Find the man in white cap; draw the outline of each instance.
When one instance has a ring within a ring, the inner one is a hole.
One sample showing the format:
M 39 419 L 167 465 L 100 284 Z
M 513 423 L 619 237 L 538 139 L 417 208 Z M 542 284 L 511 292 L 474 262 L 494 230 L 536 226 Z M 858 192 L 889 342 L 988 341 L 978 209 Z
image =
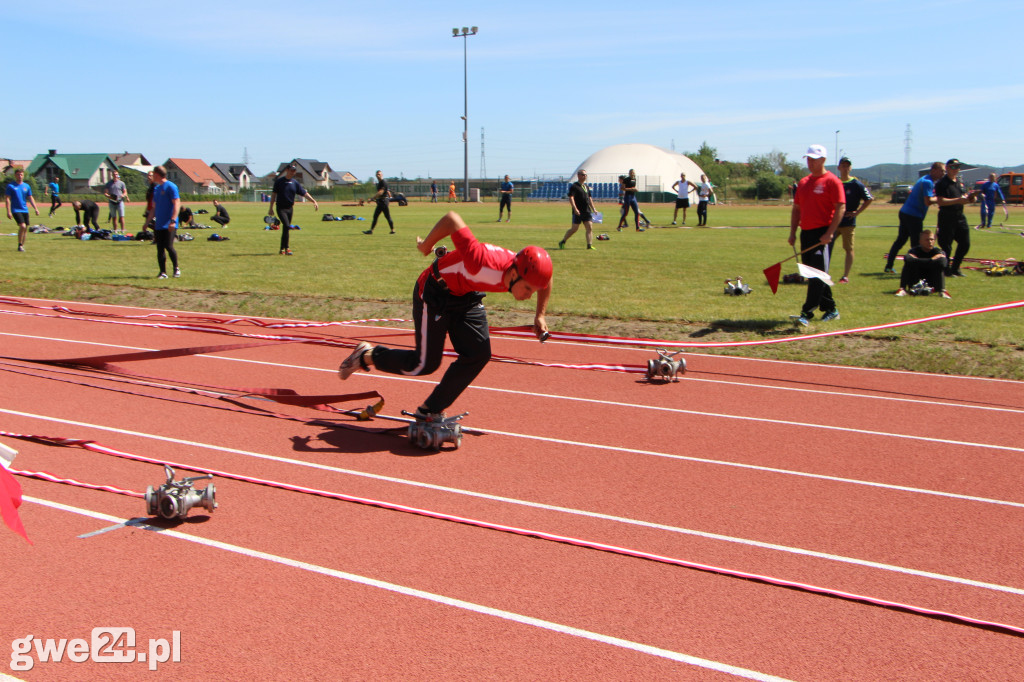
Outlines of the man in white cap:
M 788 243 L 795 246 L 796 234 L 799 227 L 801 251 L 807 250 L 801 257 L 803 264 L 828 273 L 833 238 L 845 212 L 845 194 L 842 183 L 837 176 L 825 169 L 827 154 L 824 145 L 811 145 L 804 156 L 810 173 L 798 182 L 791 215 L 791 227 Z M 806 299 L 799 316 L 794 316 L 798 323 L 806 327 L 817 309 L 823 312 L 822 321 L 836 320 L 840 317 L 829 285 L 817 278 L 812 278 L 808 280 Z

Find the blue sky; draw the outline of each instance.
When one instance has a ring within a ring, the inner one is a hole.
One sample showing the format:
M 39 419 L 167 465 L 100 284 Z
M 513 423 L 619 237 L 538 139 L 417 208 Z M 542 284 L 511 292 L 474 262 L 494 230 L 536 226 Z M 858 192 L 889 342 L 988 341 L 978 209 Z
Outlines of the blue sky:
M 247 149 L 253 170 L 261 174 L 294 157 L 318 158 L 367 180 L 378 167 L 388 176 L 463 177 L 463 39 L 450 36 L 452 27 L 479 26 L 479 34 L 468 38 L 469 175 L 480 177 L 483 128 L 487 177 L 569 173 L 586 157 L 607 145 L 639 141 L 686 153 L 707 141 L 728 161 L 779 150 L 797 161 L 811 142 L 839 148 L 860 167 L 886 162 L 903 163 L 906 126 L 911 125 L 913 164 L 956 157 L 966 162 L 1008 166 L 1024 163 L 1024 61 L 1019 45 L 1024 29 L 1024 2 L 1009 1 L 730 2 L 463 2 L 215 1 L 139 2 L 62 0 L 48 4 L 10 3 L 4 7 L 6 111 L 0 124 L 0 156 L 27 159 L 52 147 L 67 153 L 138 151 L 157 164 L 171 156 L 235 163 Z M 11 58 L 24 65 L 22 86 L 12 81 Z

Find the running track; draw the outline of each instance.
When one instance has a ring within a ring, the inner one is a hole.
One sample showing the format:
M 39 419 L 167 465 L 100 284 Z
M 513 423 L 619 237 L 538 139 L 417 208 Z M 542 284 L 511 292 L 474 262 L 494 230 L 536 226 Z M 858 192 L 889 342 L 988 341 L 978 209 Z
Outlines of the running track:
M 492 363 L 455 407 L 469 411 L 462 448 L 429 454 L 390 431 L 392 420 L 359 421 L 302 408 L 247 402 L 300 420 L 288 420 L 157 385 L 187 381 L 219 386 L 286 387 L 307 395 L 377 390 L 386 398 L 385 417 L 416 407 L 436 380 L 359 373 L 343 384 L 334 372 L 346 349 L 294 343 L 122 365 L 162 380 L 156 383 L 13 360 L 0 361 L 0 431 L 92 440 L 117 450 L 631 549 L 1024 628 L 1024 384 L 1014 382 L 690 355 L 689 372 L 679 383 L 649 384 L 641 375 Z M 137 498 L 19 477 L 26 498 L 20 512 L 33 546 L 0 525 L 5 593 L 0 626 L 3 672 L 24 680 L 205 679 L 229 680 L 452 679 L 617 680 L 1017 680 L 1024 655 L 1024 635 L 663 563 L 222 478 L 216 480 L 218 510 L 193 510 L 186 523 L 145 525 L 145 504 Z M 235 343 L 246 339 L 123 322 L 151 311 L 25 299 L 34 309 L 0 302 L 0 356 L 47 359 Z M 138 652 L 180 630 L 181 658 L 149 673 L 146 663 L 37 662 L 31 671 L 10 670 L 11 642 L 18 637 L 86 639 L 99 626 L 135 628 Z M 13 467 L 137 491 L 164 482 L 161 467 L 102 454 L 0 437 L 21 452 Z M 543 362 L 645 364 L 653 351 L 495 338 L 494 353 Z M 301 332 L 330 338 L 409 344 L 407 331 L 379 326 L 338 326 Z M 110 316 L 59 315 L 56 304 Z M 308 423 L 322 416 L 345 428 Z M 233 326 L 241 334 L 267 333 L 256 328 Z

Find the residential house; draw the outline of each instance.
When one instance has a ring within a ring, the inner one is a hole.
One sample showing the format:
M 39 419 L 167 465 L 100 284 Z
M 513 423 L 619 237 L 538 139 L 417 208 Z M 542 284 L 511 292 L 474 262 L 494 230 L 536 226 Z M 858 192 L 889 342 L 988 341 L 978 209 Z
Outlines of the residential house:
M 0 174 L 5 175 L 12 175 L 15 167 L 20 167 L 26 170 L 31 163 L 31 160 L 21 160 L 5 158 L 0 158 Z
M 242 163 L 213 163 L 211 167 L 221 176 L 223 180 L 221 184 L 225 192 L 232 193 L 244 192 L 249 189 L 254 184 L 255 176 L 249 167 Z
M 102 187 L 112 178 L 112 173 L 117 170 L 117 166 L 108 154 L 103 153 L 83 154 L 58 154 L 56 150 L 50 149 L 47 154 L 39 154 L 32 161 L 26 171 L 42 184 L 47 184 L 55 179 L 59 182 L 62 192 L 70 194 L 78 194 L 102 191 Z
M 220 175 L 200 159 L 170 158 L 163 164 L 167 171 L 167 178 L 176 185 L 182 194 L 221 194 L 224 190 L 221 186 L 224 182 Z
M 127 168 L 145 174 L 152 170 L 154 166 L 143 154 L 125 152 L 121 154 L 112 154 L 110 155 L 119 168 Z
M 304 159 L 296 158 L 289 162 L 280 164 L 274 176 L 276 178 L 280 176 L 287 165 L 293 164 L 297 167 L 296 178 L 307 190 L 317 187 L 328 189 L 334 185 L 331 176 L 332 171 L 329 164 L 312 159 Z
M 358 178 L 351 173 L 346 171 L 342 172 L 331 170 L 330 175 L 331 181 L 333 185 L 346 185 L 357 184 L 360 182 Z

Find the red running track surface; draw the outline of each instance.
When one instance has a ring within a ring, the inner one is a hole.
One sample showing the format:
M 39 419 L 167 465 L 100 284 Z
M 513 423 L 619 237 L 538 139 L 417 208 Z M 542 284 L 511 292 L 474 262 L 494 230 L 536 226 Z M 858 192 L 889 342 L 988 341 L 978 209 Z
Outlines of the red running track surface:
M 1024 488 L 1024 384 L 1012 382 L 687 354 L 689 372 L 677 383 L 651 384 L 640 375 L 491 363 L 453 409 L 468 410 L 462 447 L 434 453 L 414 448 L 387 418 L 369 422 L 255 400 L 241 402 L 296 419 L 278 418 L 165 386 L 185 384 L 289 388 L 305 395 L 377 391 L 386 398 L 385 417 L 416 408 L 438 377 L 408 378 L 361 372 L 342 384 L 335 373 L 346 348 L 294 343 L 123 364 L 159 383 L 14 360 L 0 361 L 0 431 L 93 440 L 116 450 L 592 541 L 1024 628 Z M 149 672 L 147 662 L 41 661 L 33 649 L 31 670 L 11 669 L 9 652 L 0 671 L 27 680 L 182 679 L 574 679 L 1018 680 L 1024 636 L 793 589 L 394 511 L 218 478 L 216 512 L 193 510 L 185 523 L 151 522 L 140 499 L 19 477 L 26 498 L 20 513 L 34 546 L 0 527 L 5 590 L 0 645 L 12 653 L 17 639 L 86 639 L 99 627 L 134 627 L 137 652 L 180 632 L 180 658 Z M 35 308 L 0 303 L 0 356 L 52 359 L 241 342 L 237 337 L 122 323 L 147 311 L 74 303 L 62 305 L 114 317 L 58 314 L 57 302 L 29 301 Z M 83 450 L 0 437 L 20 452 L 13 467 L 141 492 L 164 481 L 162 467 Z M 645 364 L 653 351 L 493 338 L 494 354 L 544 362 Z M 412 343 L 408 331 L 369 325 L 297 331 L 353 344 L 359 338 L 399 345 Z M 270 333 L 250 326 L 230 325 L 235 333 Z

